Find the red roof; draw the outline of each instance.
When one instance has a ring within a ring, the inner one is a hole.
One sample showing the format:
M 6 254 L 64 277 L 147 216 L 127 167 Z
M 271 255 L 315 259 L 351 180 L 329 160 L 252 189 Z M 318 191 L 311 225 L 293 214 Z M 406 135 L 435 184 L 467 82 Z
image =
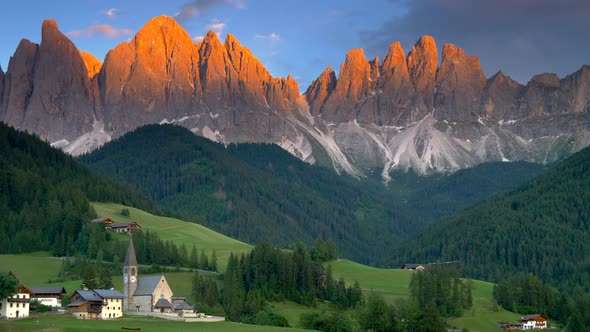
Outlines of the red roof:
M 548 318 L 541 314 L 531 314 L 522 317 L 522 321 L 535 321 L 542 320 L 546 321 L 547 319 Z

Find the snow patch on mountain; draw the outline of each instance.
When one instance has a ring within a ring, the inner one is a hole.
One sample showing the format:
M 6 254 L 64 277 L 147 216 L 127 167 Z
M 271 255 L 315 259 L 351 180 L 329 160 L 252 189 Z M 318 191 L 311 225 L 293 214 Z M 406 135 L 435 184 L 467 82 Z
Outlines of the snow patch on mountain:
M 93 130 L 79 137 L 72 142 L 71 143 L 65 139 L 52 143 L 51 146 L 57 147 L 74 156 L 78 156 L 98 148 L 111 140 L 111 135 L 104 130 L 104 123 L 101 121 L 95 120 L 93 124 Z

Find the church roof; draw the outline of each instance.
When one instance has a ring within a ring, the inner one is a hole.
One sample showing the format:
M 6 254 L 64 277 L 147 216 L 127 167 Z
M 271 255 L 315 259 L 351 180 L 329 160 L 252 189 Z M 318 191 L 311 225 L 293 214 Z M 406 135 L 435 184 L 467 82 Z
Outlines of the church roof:
M 164 299 L 162 298 L 157 301 L 155 305 L 155 308 L 171 308 L 173 307 L 171 303 L 166 299 Z
M 139 278 L 137 283 L 137 287 L 135 292 L 134 294 L 135 296 L 142 295 L 152 295 L 160 282 L 160 281 L 162 277 L 160 274 L 160 276 L 156 275 L 157 276 L 144 276 Z
M 176 310 L 192 310 L 193 308 L 193 307 L 189 305 L 189 304 L 185 302 L 181 302 L 173 309 Z
M 124 266 L 137 266 L 137 261 L 133 243 L 133 241 L 134 240 L 130 239 L 128 248 L 127 253 L 125 259 Z
M 65 288 L 62 286 L 50 286 L 46 287 L 44 286 L 42 287 L 29 287 L 30 290 L 33 295 L 58 295 L 65 294 L 66 292 Z

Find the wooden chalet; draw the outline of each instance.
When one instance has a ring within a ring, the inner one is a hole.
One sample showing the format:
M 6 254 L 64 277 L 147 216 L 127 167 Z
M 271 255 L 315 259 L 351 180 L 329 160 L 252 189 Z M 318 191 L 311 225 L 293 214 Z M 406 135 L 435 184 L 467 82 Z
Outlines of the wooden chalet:
M 98 218 L 91 220 L 92 225 L 93 224 L 104 224 L 105 228 L 110 228 L 114 221 L 109 218 Z
M 99 319 L 102 312 L 102 308 L 104 304 L 103 298 L 91 290 L 76 290 L 70 297 L 70 303 L 67 307 L 74 317 L 80 319 Z
M 522 328 L 523 330 L 534 329 L 546 329 L 548 326 L 547 321 L 548 321 L 547 317 L 541 314 L 531 314 L 529 315 L 523 316 L 521 320 L 522 324 Z
M 427 268 L 429 264 L 404 264 L 399 268 L 406 270 L 419 270 L 417 271 L 423 270 Z
M 111 223 L 110 228 L 113 232 L 125 234 L 131 234 L 135 231 L 141 229 L 140 225 L 138 223 L 134 222 L 124 222 L 120 223 Z

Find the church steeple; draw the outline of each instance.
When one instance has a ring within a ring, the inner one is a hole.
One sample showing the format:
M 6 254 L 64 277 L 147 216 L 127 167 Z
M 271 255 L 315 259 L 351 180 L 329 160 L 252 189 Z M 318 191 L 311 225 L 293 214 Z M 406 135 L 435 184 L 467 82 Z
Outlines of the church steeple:
M 124 266 L 137 266 L 137 261 L 133 243 L 133 241 L 134 240 L 130 239 L 128 248 L 127 253 L 125 259 Z
M 128 248 L 124 263 L 123 276 L 123 282 L 125 301 L 124 305 L 124 309 L 130 311 L 135 311 L 134 294 L 137 287 L 137 273 L 138 275 L 137 262 L 133 241 L 134 240 L 130 239 Z

